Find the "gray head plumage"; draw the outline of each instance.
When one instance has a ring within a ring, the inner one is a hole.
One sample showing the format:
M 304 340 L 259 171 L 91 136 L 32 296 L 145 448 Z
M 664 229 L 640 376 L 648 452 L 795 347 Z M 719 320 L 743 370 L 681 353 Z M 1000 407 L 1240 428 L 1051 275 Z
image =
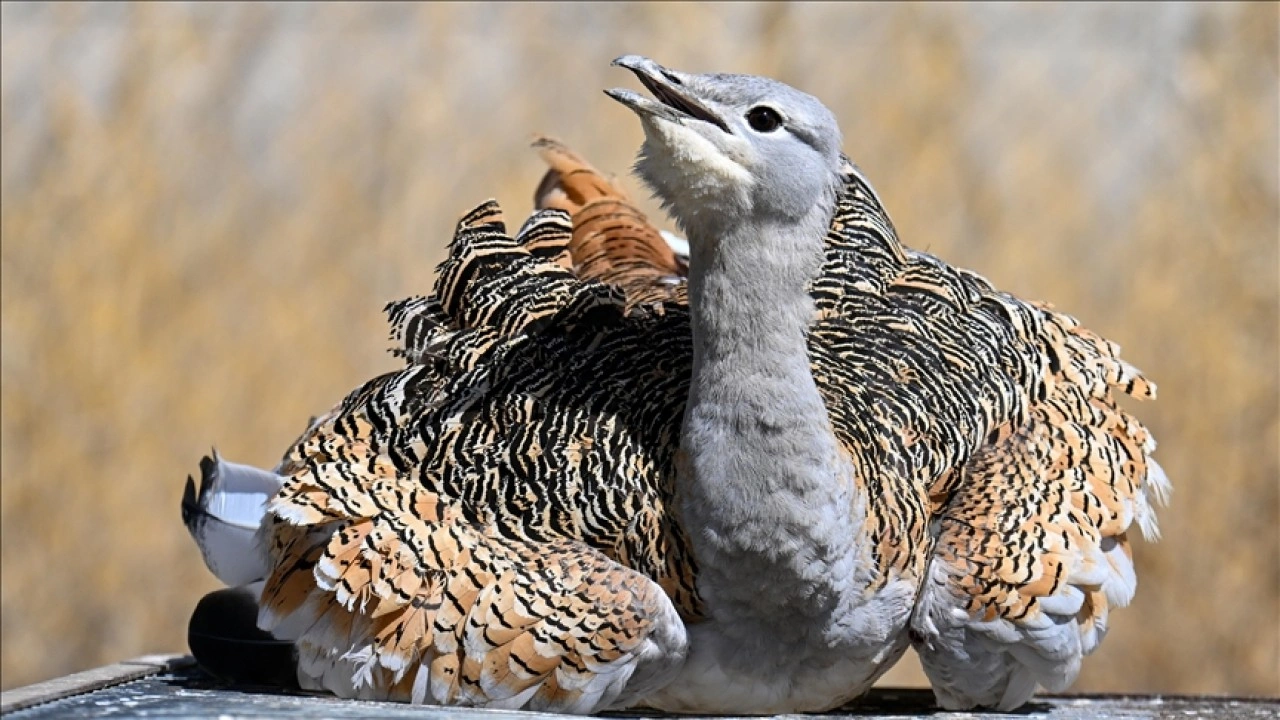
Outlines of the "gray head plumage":
M 605 91 L 640 116 L 647 136 L 635 169 L 688 233 L 700 223 L 700 217 L 737 217 L 791 223 L 809 214 L 817 204 L 833 203 L 842 168 L 840 131 L 833 114 L 814 97 L 774 80 L 750 75 L 685 73 L 669 69 L 647 58 L 631 55 L 616 59 L 613 64 L 631 70 L 654 96 L 654 100 L 622 88 Z

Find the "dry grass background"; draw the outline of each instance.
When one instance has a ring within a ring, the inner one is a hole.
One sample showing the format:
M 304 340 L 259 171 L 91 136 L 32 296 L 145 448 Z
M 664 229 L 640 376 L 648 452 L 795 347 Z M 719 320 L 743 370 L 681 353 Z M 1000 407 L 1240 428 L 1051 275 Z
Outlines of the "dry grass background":
M 622 52 L 642 52 L 680 69 L 754 72 L 778 77 L 822 97 L 841 117 L 848 151 L 877 184 L 906 242 L 982 272 L 1008 290 L 1053 301 L 1125 346 L 1127 356 L 1161 384 L 1160 402 L 1141 408 L 1176 488 L 1160 545 L 1138 544 L 1139 594 L 1085 670 L 1076 689 L 1280 694 L 1280 498 L 1278 488 L 1277 30 L 1277 5 L 503 5 L 4 5 L 2 15 L 2 482 L 2 682 L 8 687 L 146 652 L 183 650 L 187 612 L 214 584 L 178 520 L 181 482 L 212 443 L 233 459 L 270 466 L 307 419 L 373 373 L 392 367 L 379 310 L 384 302 L 428 288 L 456 216 L 487 196 L 499 197 L 514 216 L 526 213 L 541 167 L 525 143 L 535 130 L 558 134 L 606 168 L 625 171 L 641 138 L 637 122 L 599 90 L 633 81 L 607 62 Z M 920 682 L 909 660 L 889 680 Z

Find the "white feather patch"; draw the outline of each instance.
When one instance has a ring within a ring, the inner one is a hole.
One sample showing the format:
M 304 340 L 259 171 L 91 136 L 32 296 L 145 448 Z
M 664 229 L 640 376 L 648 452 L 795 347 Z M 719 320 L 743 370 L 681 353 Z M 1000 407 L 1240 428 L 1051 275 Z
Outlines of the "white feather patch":
M 284 479 L 274 473 L 249 466 L 225 461 L 214 451 L 212 459 L 206 458 L 202 465 L 201 486 L 197 497 L 190 477 L 183 500 L 183 514 L 188 530 L 199 547 L 207 567 L 224 584 L 233 587 L 263 579 L 267 571 L 266 561 L 256 536 L 266 512 L 266 502 L 279 491 Z

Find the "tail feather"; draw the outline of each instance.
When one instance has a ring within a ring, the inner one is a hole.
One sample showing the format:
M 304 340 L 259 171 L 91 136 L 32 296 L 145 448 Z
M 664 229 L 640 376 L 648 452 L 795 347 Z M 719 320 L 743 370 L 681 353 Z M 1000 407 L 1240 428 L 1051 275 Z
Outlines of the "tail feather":
M 683 304 L 687 271 L 687 245 L 676 236 L 661 233 L 633 203 L 621 185 L 601 173 L 568 147 L 551 138 L 539 137 L 533 144 L 549 168 L 535 194 L 535 207 L 565 211 L 572 219 L 572 237 L 568 248 L 570 257 L 557 260 L 565 267 L 569 267 L 581 278 L 595 280 L 621 288 L 627 295 L 628 307 L 672 301 Z
M 264 579 L 268 571 L 266 557 L 255 537 L 265 515 L 267 501 L 279 491 L 284 478 L 271 472 L 222 460 L 215 450 L 211 456 L 201 460 L 201 479 L 198 491 L 192 478 L 188 477 L 181 505 L 183 521 L 201 551 L 206 565 L 217 578 L 230 588 Z

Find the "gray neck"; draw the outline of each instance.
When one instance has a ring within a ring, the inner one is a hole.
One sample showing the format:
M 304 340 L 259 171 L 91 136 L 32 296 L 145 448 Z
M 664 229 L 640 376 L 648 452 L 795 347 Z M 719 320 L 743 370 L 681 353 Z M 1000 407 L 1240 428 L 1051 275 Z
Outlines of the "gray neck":
M 682 436 L 681 505 L 699 567 L 699 589 L 717 619 L 737 624 L 748 634 L 798 614 L 815 619 L 832 613 L 850 591 L 865 503 L 856 493 L 852 470 L 833 435 L 826 408 L 811 374 L 806 336 L 815 308 L 806 288 L 822 263 L 822 242 L 831 214 L 820 206 L 801 223 L 788 226 L 746 223 L 710 237 L 688 227 L 692 252 L 689 281 L 693 333 L 694 367 Z

